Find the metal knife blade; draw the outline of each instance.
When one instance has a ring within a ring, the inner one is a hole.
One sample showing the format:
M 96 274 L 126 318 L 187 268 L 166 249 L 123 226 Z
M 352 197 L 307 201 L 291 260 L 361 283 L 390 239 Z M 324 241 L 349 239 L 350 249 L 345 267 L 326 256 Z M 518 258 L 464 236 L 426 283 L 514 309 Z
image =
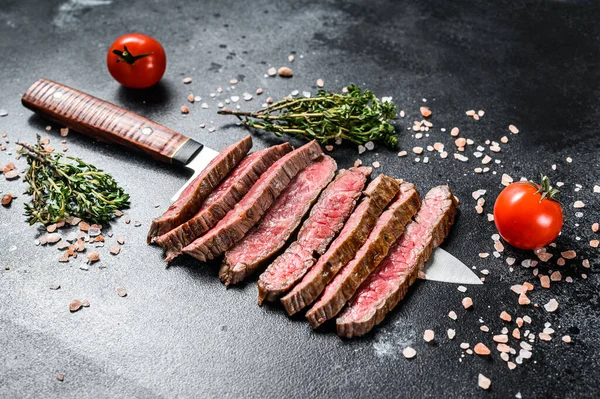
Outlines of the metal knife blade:
M 451 283 L 462 284 L 483 284 L 477 275 L 466 265 L 454 256 L 441 248 L 435 248 L 430 259 L 426 264 L 422 271 L 424 275 L 424 279 L 428 280 Z
M 175 194 L 171 199 L 171 203 L 177 200 L 183 191 L 200 173 L 218 154 L 219 152 L 205 146 L 202 149 L 185 167 L 193 170 L 193 174 L 179 190 Z

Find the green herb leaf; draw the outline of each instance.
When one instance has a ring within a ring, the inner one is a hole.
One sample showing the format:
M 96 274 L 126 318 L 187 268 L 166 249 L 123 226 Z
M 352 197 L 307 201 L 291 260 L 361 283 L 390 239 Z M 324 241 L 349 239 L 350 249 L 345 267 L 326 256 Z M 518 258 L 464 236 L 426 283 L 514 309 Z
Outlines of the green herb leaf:
M 23 143 L 18 143 L 24 148 L 19 152 L 26 156 L 29 167 L 24 179 L 30 184 L 25 193 L 32 196 L 31 203 L 25 205 L 25 214 L 29 219 L 31 226 L 37 222 L 47 225 L 52 224 L 73 216 L 95 223 L 107 222 L 114 217 L 114 211 L 122 209 L 129 205 L 129 197 L 110 175 L 78 158 L 70 157 L 54 152 L 48 152 L 40 142 L 40 136 L 37 135 L 37 144 L 33 146 Z
M 362 90 L 354 85 L 348 85 L 348 94 L 329 93 L 319 89 L 317 97 L 290 99 L 282 100 L 256 112 L 246 112 L 226 109 L 218 110 L 218 114 L 235 115 L 247 126 L 271 132 L 278 136 L 285 134 L 290 134 L 310 140 L 317 140 L 321 145 L 338 139 L 347 140 L 359 145 L 363 145 L 370 141 L 380 141 L 391 147 L 397 147 L 398 140 L 394 127 L 388 122 L 396 116 L 396 106 L 390 102 L 382 102 L 369 90 Z

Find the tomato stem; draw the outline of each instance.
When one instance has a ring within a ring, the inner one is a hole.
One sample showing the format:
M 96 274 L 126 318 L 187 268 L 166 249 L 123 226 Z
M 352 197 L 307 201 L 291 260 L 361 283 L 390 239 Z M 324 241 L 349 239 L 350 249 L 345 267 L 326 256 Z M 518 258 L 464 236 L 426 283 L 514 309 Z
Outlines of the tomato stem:
M 554 197 L 559 194 L 559 190 L 551 186 L 549 178 L 546 176 L 542 176 L 541 179 L 542 185 L 531 181 L 526 182 L 535 187 L 537 190 L 535 194 L 541 193 L 542 195 L 540 199 L 540 203 L 545 199 L 549 199 L 557 201 Z
M 122 46 L 125 47 L 123 51 L 114 48 L 112 52 L 118 56 L 117 62 L 125 62 L 131 65 L 132 65 L 138 60 L 145 57 L 152 55 L 153 53 L 142 54 L 140 55 L 135 56 L 129 52 L 126 46 Z

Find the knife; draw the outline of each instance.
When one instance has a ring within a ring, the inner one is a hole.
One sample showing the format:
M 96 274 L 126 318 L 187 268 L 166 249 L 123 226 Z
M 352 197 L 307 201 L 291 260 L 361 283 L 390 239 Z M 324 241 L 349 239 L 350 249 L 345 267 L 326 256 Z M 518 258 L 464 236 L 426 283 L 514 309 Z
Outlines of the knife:
M 119 144 L 134 150 L 143 152 L 160 161 L 193 170 L 192 176 L 170 200 L 175 201 L 181 193 L 218 153 L 194 140 L 159 124 L 116 105 L 64 85 L 45 79 L 39 79 L 29 87 L 22 98 L 22 104 L 31 110 L 63 126 L 101 141 Z M 452 283 L 469 284 L 483 284 L 477 276 L 457 258 L 440 248 L 436 248 L 424 269 L 425 279 Z
M 430 259 L 422 270 L 422 274 L 418 277 L 428 280 L 450 283 L 479 285 L 483 283 L 477 275 L 467 266 L 453 255 L 439 247 L 432 250 L 432 255 Z
M 22 98 L 22 104 L 33 111 L 59 124 L 98 140 L 118 144 L 134 150 L 143 152 L 160 161 L 193 170 L 192 176 L 170 200 L 175 201 L 181 193 L 218 153 L 194 140 L 159 124 L 125 109 L 64 85 L 45 79 L 39 79 L 29 87 Z

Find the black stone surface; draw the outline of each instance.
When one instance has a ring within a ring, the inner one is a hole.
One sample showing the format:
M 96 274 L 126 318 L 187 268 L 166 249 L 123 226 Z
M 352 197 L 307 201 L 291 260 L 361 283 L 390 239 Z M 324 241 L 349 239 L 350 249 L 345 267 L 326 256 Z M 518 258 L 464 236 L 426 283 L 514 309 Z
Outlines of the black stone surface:
M 33 245 L 41 230 L 29 226 L 22 215 L 25 184 L 0 178 L 0 191 L 20 194 L 9 209 L 0 208 L 0 396 L 5 398 L 162 397 L 453 397 L 599 397 L 598 250 L 589 247 L 592 223 L 600 221 L 599 197 L 591 188 L 600 183 L 599 166 L 600 9 L 597 1 L 509 1 L 487 2 L 445 1 L 278 1 L 127 1 L 105 0 L 25 1 L 3 0 L 0 6 L 0 107 L 9 113 L 0 119 L 0 131 L 8 132 L 8 150 L 0 152 L 0 165 L 15 159 L 14 141 L 34 139 L 36 133 L 47 134 L 56 148 L 60 148 L 59 125 L 44 133 L 47 123 L 20 106 L 20 96 L 39 76 L 55 80 L 134 110 L 219 150 L 248 133 L 231 119 L 216 115 L 218 100 L 262 87 L 265 93 L 239 105 L 244 109 L 257 108 L 269 96 L 278 99 L 294 90 L 316 92 L 315 79 L 323 78 L 327 89 L 337 91 L 352 82 L 371 89 L 379 96 L 390 96 L 407 117 L 398 121 L 401 149 L 443 142 L 451 154 L 447 160 L 429 152 L 429 163 L 414 162 L 414 154 L 399 159 L 394 151 L 379 147 L 360 156 L 365 164 L 380 161 L 379 171 L 414 182 L 423 194 L 432 186 L 448 182 L 461 200 L 461 215 L 444 247 L 470 266 L 491 271 L 484 286 L 470 287 L 464 295 L 453 285 L 417 281 L 407 297 L 374 332 L 359 340 L 339 340 L 331 325 L 314 332 L 300 317 L 290 320 L 278 306 L 257 307 L 255 283 L 227 290 L 218 280 L 216 265 L 204 265 L 185 258 L 166 268 L 158 248 L 144 244 L 149 221 L 167 208 L 170 196 L 185 182 L 186 174 L 136 154 L 71 133 L 67 138 L 68 154 L 84 158 L 111 173 L 131 193 L 132 203 L 128 215 L 142 227 L 119 220 L 112 222 L 100 262 L 80 271 L 81 259 L 65 264 L 56 262 L 61 253 L 54 247 Z M 560 269 L 553 258 L 539 273 L 558 269 L 574 283 L 558 282 L 543 291 L 530 271 L 518 264 L 534 254 L 507 249 L 500 259 L 479 259 L 478 252 L 493 252 L 494 225 L 475 212 L 471 191 L 487 189 L 485 211 L 490 213 L 503 173 L 535 179 L 541 172 L 565 184 L 562 193 L 566 222 L 557 250 L 576 249 L 578 257 Z M 162 82 L 152 90 L 130 91 L 113 82 L 104 65 L 107 48 L 117 36 L 132 31 L 147 33 L 161 41 L 167 51 L 168 69 Z M 489 359 L 462 354 L 459 344 L 483 342 L 493 348 L 492 335 L 516 325 L 499 320 L 502 309 L 516 316 L 531 315 L 533 322 L 523 328 L 539 333 L 548 321 L 556 331 L 551 342 L 535 341 L 532 358 L 510 371 L 495 349 Z M 473 174 L 480 162 L 468 147 L 466 164 L 453 159 L 454 145 L 448 131 L 455 126 L 478 144 L 507 135 L 510 140 L 489 166 L 498 174 Z M 430 136 L 417 140 L 407 128 L 418 119 L 423 97 L 433 112 Z M 537 287 L 529 297 L 541 307 L 520 308 L 509 286 L 531 280 Z M 293 79 L 264 78 L 267 68 L 288 65 L 287 55 L 295 54 Z M 349 145 L 332 152 L 341 167 L 349 167 L 359 155 Z M 190 92 L 203 97 L 185 117 L 178 110 Z M 75 298 L 90 300 L 91 306 L 71 315 L 67 305 Z M 127 240 L 118 256 L 109 255 L 108 248 L 120 234 Z M 255 150 L 280 141 L 265 134 L 256 134 Z M 479 372 L 493 380 L 487 393 L 476 386 Z M 217 87 L 227 88 L 232 78 L 240 80 L 235 89 L 211 99 Z M 560 305 L 556 313 L 547 313 L 541 305 L 555 297 Z M 400 352 L 407 344 L 417 349 L 417 357 L 407 361 Z M 436 344 L 426 344 L 422 338 L 424 329 L 435 329 Z M 468 109 L 486 110 L 480 122 L 464 115 Z M 465 312 L 460 303 L 465 294 L 473 297 L 474 309 Z M 584 200 L 583 217 L 576 217 L 573 201 Z M 507 255 L 518 258 L 512 272 L 503 260 Z M 520 128 L 520 135 L 510 135 L 506 127 L 512 123 Z M 117 286 L 128 289 L 125 299 L 116 295 Z M 581 268 L 582 258 L 590 259 L 592 270 Z M 567 333 L 574 339 L 569 346 L 559 338 Z M 490 327 L 490 334 L 479 331 L 481 320 Z M 446 329 L 456 328 L 456 339 L 450 341 Z M 456 322 L 446 317 L 450 309 L 459 314 Z M 194 78 L 189 86 L 181 82 L 185 75 Z M 65 382 L 58 382 L 55 373 L 65 373 Z

